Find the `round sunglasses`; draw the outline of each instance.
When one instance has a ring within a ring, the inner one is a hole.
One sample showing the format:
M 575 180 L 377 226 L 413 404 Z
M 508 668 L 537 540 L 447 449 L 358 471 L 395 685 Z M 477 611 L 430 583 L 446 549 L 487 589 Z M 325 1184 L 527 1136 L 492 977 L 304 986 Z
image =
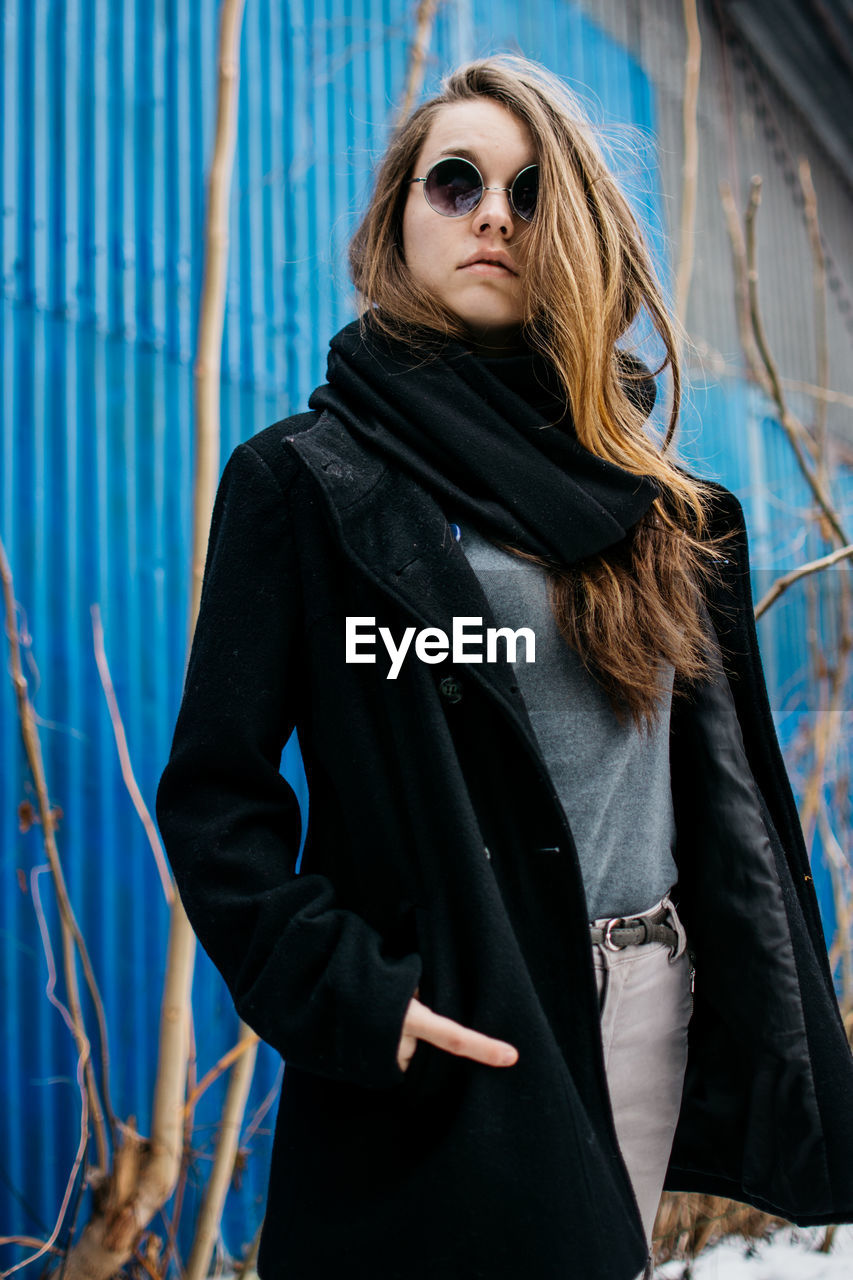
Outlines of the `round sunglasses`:
M 479 205 L 486 190 L 508 191 L 512 207 L 521 219 L 530 222 L 535 212 L 538 190 L 538 164 L 530 165 L 519 172 L 510 187 L 486 187 L 478 168 L 464 157 L 452 156 L 437 160 L 428 170 L 424 177 L 412 179 L 408 182 L 422 182 L 425 197 L 430 207 L 443 216 L 460 217 L 470 213 Z

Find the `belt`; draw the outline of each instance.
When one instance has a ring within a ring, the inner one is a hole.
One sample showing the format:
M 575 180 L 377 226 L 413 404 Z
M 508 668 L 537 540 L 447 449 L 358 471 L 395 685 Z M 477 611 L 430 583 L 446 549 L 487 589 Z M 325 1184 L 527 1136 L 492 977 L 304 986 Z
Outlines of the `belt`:
M 630 945 L 657 941 L 661 941 L 674 948 L 678 946 L 678 935 L 674 929 L 662 923 L 669 915 L 669 906 L 664 904 L 656 911 L 648 915 L 633 917 L 613 917 L 603 926 L 590 925 L 591 942 L 602 944 L 610 950 L 618 950 Z

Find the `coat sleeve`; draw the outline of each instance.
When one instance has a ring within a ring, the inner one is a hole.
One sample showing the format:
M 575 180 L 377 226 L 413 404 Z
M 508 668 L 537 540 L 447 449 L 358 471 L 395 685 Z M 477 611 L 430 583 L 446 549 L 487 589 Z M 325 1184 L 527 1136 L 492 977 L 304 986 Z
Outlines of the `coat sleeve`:
M 406 1077 L 395 1059 L 406 1008 L 422 974 L 419 954 L 393 958 L 383 953 L 382 937 L 361 917 L 336 905 L 335 887 L 326 876 L 295 872 L 302 831 L 297 795 L 279 771 L 282 750 L 294 727 L 299 682 L 300 588 L 286 497 L 269 467 L 251 445 L 242 444 L 229 457 L 219 485 L 212 517 L 200 605 L 171 752 L 157 789 L 156 814 L 180 896 L 193 929 L 227 985 L 239 1016 L 294 1066 L 334 1079 L 379 1088 L 400 1083 Z

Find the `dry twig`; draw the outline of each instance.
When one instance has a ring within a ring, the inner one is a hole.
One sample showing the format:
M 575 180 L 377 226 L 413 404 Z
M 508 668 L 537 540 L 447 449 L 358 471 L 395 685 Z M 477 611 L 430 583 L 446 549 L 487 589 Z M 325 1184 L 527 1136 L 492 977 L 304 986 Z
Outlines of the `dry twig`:
M 43 842 L 54 884 L 60 916 L 64 974 L 72 1033 L 83 1063 L 90 1119 L 94 1132 L 98 1164 L 97 1176 L 106 1170 L 108 1162 L 108 1143 L 103 1109 L 94 1073 L 89 1042 L 85 1029 L 77 978 L 76 954 L 80 955 L 88 988 L 97 1008 L 103 1009 L 95 976 L 69 897 L 56 841 L 56 818 L 50 802 L 35 712 L 28 694 L 28 684 L 22 668 L 12 573 L 2 541 L 0 541 L 0 575 L 3 585 L 6 631 L 10 649 L 9 665 L 15 694 L 24 748 L 36 792 Z
M 417 11 L 415 37 L 410 48 L 405 87 L 396 118 L 395 127 L 399 126 L 409 115 L 421 90 L 429 45 L 436 14 L 442 0 L 419 0 Z
M 853 544 L 839 548 L 827 555 L 803 565 L 776 580 L 755 608 L 754 612 L 757 619 L 794 583 L 811 574 L 822 571 L 843 560 L 853 556 Z
M 167 903 L 171 904 L 175 894 L 174 886 L 156 826 L 144 801 L 136 780 L 128 748 L 126 735 L 112 681 L 104 643 L 104 636 L 99 606 L 95 603 L 89 607 L 92 622 L 95 659 L 107 704 L 124 782 L 147 836 L 156 864 Z
M 799 420 L 790 412 L 783 393 L 777 367 L 769 347 L 758 300 L 758 275 L 756 249 L 756 216 L 760 201 L 761 179 L 753 176 L 746 218 L 746 233 L 747 273 L 750 303 L 750 312 L 756 344 L 764 364 L 778 412 L 779 419 L 793 449 L 803 475 L 825 517 L 827 524 L 841 545 L 849 543 L 840 520 L 824 487 L 804 456 L 803 447 L 812 449 L 813 445 Z
M 805 156 L 801 156 L 799 163 L 799 177 L 804 199 L 804 209 L 812 254 L 816 352 L 816 380 L 819 387 L 825 388 L 829 380 L 829 350 L 827 329 L 826 282 L 826 263 L 818 218 L 816 193 L 812 182 L 810 166 Z M 814 433 L 819 479 L 824 486 L 828 486 L 827 416 L 825 398 L 817 399 Z
M 213 1166 L 205 1188 L 204 1196 L 197 1223 L 197 1230 L 187 1268 L 186 1280 L 203 1280 L 207 1276 L 225 1200 L 231 1179 L 238 1147 L 241 1126 L 255 1067 L 259 1037 L 245 1025 L 241 1024 L 239 1051 L 231 1071 L 225 1102 L 219 1124 L 219 1132 Z
M 241 1030 L 238 1043 L 225 1053 L 202 1078 L 188 1095 L 185 1107 L 185 1114 L 190 1115 L 204 1092 L 240 1058 L 258 1043 L 259 1037 L 245 1025 L 241 1023 Z
M 698 20 L 696 0 L 683 0 L 683 7 L 687 44 L 684 69 L 683 118 L 683 153 L 680 228 L 675 290 L 676 316 L 682 326 L 686 324 L 687 305 L 695 253 L 695 224 L 698 177 L 698 125 L 697 118 L 701 60 L 701 35 Z
M 766 394 L 772 395 L 771 386 L 757 349 L 753 332 L 750 310 L 746 246 L 743 231 L 730 184 L 724 181 L 719 188 L 732 254 L 735 284 L 735 308 L 741 345 L 747 359 L 747 365 Z M 737 369 L 734 376 L 740 376 L 741 370 Z

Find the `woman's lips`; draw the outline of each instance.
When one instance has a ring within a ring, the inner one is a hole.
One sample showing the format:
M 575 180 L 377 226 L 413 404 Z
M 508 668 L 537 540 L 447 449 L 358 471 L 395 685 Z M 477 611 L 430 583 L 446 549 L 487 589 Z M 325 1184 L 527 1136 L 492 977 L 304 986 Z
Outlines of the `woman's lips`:
M 475 262 L 460 269 L 479 274 L 494 275 L 513 276 L 514 273 L 500 263 L 486 262 Z

